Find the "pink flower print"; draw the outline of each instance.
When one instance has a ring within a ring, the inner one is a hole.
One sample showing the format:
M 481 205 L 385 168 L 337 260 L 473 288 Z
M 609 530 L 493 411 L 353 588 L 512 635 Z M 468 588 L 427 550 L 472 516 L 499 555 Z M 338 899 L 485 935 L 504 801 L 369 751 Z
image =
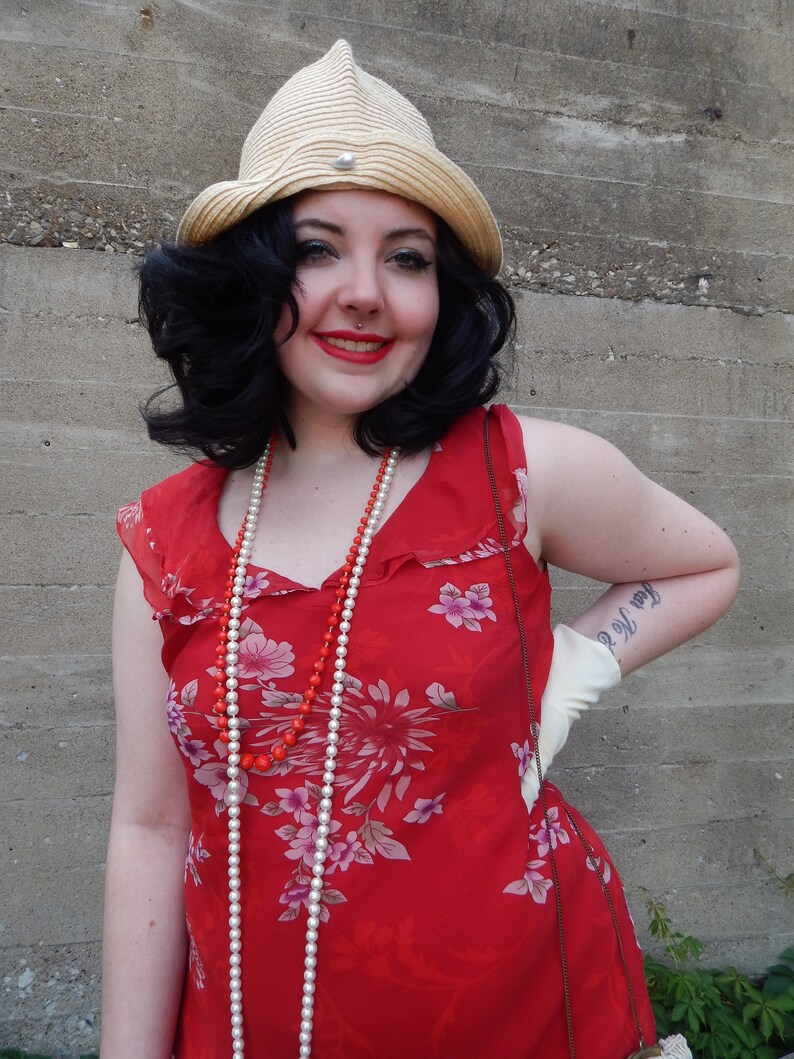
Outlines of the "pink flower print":
M 545 820 L 540 824 L 536 831 L 530 832 L 530 839 L 538 843 L 538 854 L 541 858 L 548 853 L 549 848 L 556 849 L 558 844 L 569 844 L 570 836 L 564 829 L 558 818 L 558 808 L 554 806 L 548 811 L 548 828 Z
M 486 618 L 496 620 L 493 612 L 490 608 L 492 603 L 489 594 L 490 588 L 486 583 L 473 585 L 463 593 L 457 587 L 448 582 L 441 588 L 438 603 L 428 608 L 429 612 L 443 615 L 453 627 L 458 628 L 462 625 L 471 631 L 481 632 L 481 621 Z
M 468 601 L 460 590 L 450 583 L 446 583 L 440 590 L 439 603 L 428 608 L 429 612 L 444 615 L 446 619 L 453 627 L 457 628 L 461 626 L 465 620 L 470 618 L 470 613 Z
M 178 738 L 179 750 L 190 760 L 192 765 L 196 767 L 200 766 L 202 762 L 209 759 L 212 755 L 205 749 L 205 743 L 201 740 L 186 738 Z
M 344 839 L 334 842 L 331 846 L 328 860 L 330 861 L 326 874 L 331 874 L 337 867 L 344 871 L 355 861 L 373 864 L 373 858 L 364 848 L 362 844 L 358 839 L 355 831 L 350 831 Z
M 262 571 L 253 575 L 247 575 L 243 592 L 243 598 L 252 599 L 257 598 L 270 583 L 268 578 L 266 572 Z
M 315 851 L 317 820 L 312 816 L 311 821 L 297 830 L 289 843 L 290 847 L 284 854 L 288 859 L 301 861 L 310 870 L 314 863 L 313 855 Z M 331 821 L 329 838 L 341 828 L 341 823 L 337 821 Z M 278 829 L 286 833 L 286 829 Z
M 537 904 L 545 904 L 548 892 L 553 886 L 552 880 L 544 877 L 538 869 L 543 868 L 546 863 L 542 860 L 535 860 L 527 863 L 526 870 L 522 878 L 511 883 L 504 888 L 503 892 L 522 896 L 529 893 Z
M 527 503 L 528 477 L 526 468 L 518 468 L 513 471 L 517 484 L 519 493 L 521 513 L 521 522 L 527 522 Z M 514 508 L 514 513 L 518 516 L 518 510 Z
M 528 740 L 525 740 L 522 746 L 517 743 L 511 743 L 511 748 L 515 757 L 517 758 L 519 763 L 518 768 L 518 773 L 519 777 L 523 777 L 529 765 L 531 758 L 531 753 Z
M 171 682 L 168 689 L 166 703 L 166 716 L 168 727 L 171 733 L 175 735 L 185 727 L 185 717 L 177 701 L 177 696 L 175 684 Z
M 414 808 L 403 818 L 404 822 L 425 824 L 433 815 L 443 813 L 443 808 L 441 802 L 444 797 L 444 792 L 433 799 L 417 799 L 414 804 Z
M 130 526 L 135 525 L 141 522 L 143 515 L 141 501 L 137 500 L 122 507 L 118 512 L 117 519 L 126 526 Z
M 275 792 L 280 798 L 278 804 L 284 812 L 295 815 L 293 816 L 302 823 L 310 822 L 304 818 L 307 814 L 311 815 L 307 809 L 309 798 L 308 792 L 305 787 L 300 787 L 293 790 L 286 788 L 277 788 Z
M 586 859 L 586 865 L 588 869 L 596 873 L 600 872 L 604 884 L 610 883 L 611 875 L 611 868 L 609 863 L 606 859 L 600 857 L 596 858 L 593 853 L 589 853 Z
M 290 663 L 294 661 L 294 654 L 290 645 L 286 642 L 277 643 L 267 638 L 262 633 L 256 632 L 248 635 L 239 641 L 238 664 L 238 678 L 252 678 L 261 682 L 271 679 L 282 679 L 294 674 L 294 668 Z
M 203 834 L 195 842 L 192 832 L 189 837 L 188 853 L 187 851 L 185 869 L 185 881 L 189 871 L 196 886 L 202 885 L 199 873 L 199 867 L 202 861 L 209 859 L 210 855 L 208 851 L 204 849 L 202 844 Z
M 495 621 L 496 617 L 492 609 L 492 601 L 489 594 L 490 590 L 488 583 L 473 584 L 464 594 L 469 603 L 469 609 L 471 614 L 477 621 L 488 620 Z
M 434 720 L 429 706 L 411 708 L 409 692 L 405 689 L 397 693 L 392 703 L 389 685 L 382 680 L 367 688 L 368 697 L 352 688 L 348 693 L 348 704 L 341 721 L 341 739 L 349 754 L 344 773 L 339 775 L 340 785 L 346 788 L 345 803 L 355 797 L 378 772 L 389 777 L 377 797 L 377 805 L 383 812 L 393 790 L 402 799 L 410 782 L 410 774 L 400 775 L 406 770 L 424 770 L 422 755 L 433 750 L 427 741 L 435 737 L 435 733 L 422 726 Z
M 198 990 L 204 989 L 205 985 L 205 971 L 201 957 L 196 944 L 190 923 L 186 919 L 186 924 L 189 941 L 189 969 L 195 985 Z
M 226 772 L 226 763 L 219 761 L 210 761 L 195 769 L 194 778 L 197 782 L 208 788 L 216 801 L 216 813 L 220 814 L 225 808 L 227 804 L 228 788 L 228 780 Z M 239 777 L 241 801 L 257 806 L 258 802 L 254 795 L 248 793 L 248 771 L 240 770 Z

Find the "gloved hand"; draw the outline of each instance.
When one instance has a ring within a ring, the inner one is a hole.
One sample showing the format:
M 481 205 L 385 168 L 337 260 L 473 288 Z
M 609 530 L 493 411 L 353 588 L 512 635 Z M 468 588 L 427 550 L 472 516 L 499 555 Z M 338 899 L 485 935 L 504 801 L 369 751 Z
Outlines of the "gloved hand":
M 554 649 L 548 679 L 542 700 L 540 732 L 538 742 L 542 771 L 546 775 L 557 753 L 565 745 L 571 724 L 591 705 L 597 702 L 602 692 L 618 684 L 621 678 L 619 665 L 607 647 L 578 633 L 564 625 L 558 625 L 553 631 Z M 537 799 L 540 785 L 534 753 L 521 780 L 522 795 L 530 812 Z

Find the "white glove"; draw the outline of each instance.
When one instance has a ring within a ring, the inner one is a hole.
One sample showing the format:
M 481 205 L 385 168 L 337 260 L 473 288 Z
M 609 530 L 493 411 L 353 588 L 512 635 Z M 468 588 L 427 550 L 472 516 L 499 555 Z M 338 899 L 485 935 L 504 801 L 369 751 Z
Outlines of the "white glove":
M 542 700 L 540 729 L 538 744 L 542 770 L 545 777 L 556 754 L 565 745 L 571 724 L 591 705 L 597 702 L 602 692 L 618 684 L 621 678 L 621 672 L 617 661 L 607 647 L 578 633 L 565 625 L 559 625 L 553 630 L 554 648 L 548 679 Z M 534 753 L 521 780 L 522 796 L 530 812 L 537 799 L 540 785 Z

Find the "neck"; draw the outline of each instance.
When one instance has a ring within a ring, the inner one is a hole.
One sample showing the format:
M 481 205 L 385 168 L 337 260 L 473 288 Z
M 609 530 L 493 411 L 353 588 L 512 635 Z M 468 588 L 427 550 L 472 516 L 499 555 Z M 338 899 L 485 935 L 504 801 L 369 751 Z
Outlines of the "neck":
M 295 463 L 321 465 L 327 463 L 337 463 L 340 459 L 371 463 L 372 458 L 363 453 L 354 440 L 355 417 L 336 417 L 327 413 L 310 414 L 300 409 L 289 409 L 288 416 L 295 438 L 296 446 L 294 450 L 284 441 L 280 447 L 279 462 L 290 465 Z

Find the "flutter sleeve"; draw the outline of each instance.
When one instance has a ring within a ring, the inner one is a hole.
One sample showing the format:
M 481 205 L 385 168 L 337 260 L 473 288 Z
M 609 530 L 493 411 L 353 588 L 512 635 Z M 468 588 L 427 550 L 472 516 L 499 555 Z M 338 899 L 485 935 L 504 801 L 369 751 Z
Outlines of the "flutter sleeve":
M 153 610 L 153 619 L 159 620 L 166 616 L 170 606 L 170 601 L 164 590 L 164 576 L 163 557 L 159 549 L 148 517 L 145 494 L 140 499 L 121 508 L 117 514 L 116 525 L 117 531 L 124 547 L 133 560 L 142 580 L 144 597 Z

